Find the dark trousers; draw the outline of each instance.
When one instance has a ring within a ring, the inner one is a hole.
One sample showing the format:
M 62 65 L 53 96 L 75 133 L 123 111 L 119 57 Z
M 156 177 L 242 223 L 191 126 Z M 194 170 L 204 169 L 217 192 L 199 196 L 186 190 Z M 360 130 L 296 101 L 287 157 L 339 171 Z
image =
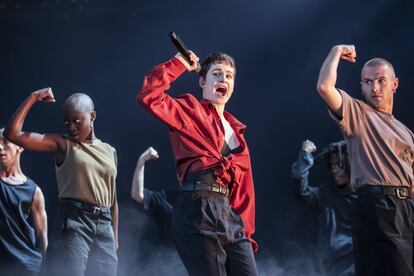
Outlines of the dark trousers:
M 190 275 L 235 275 L 239 276 L 246 275 L 257 275 L 257 270 L 251 243 L 247 240 L 243 231 L 243 224 L 240 216 L 231 209 L 228 198 L 224 195 L 212 192 L 204 191 L 182 192 L 182 193 L 176 202 L 173 211 L 173 232 L 175 244 L 178 252 L 186 268 Z
M 63 223 L 63 243 L 66 268 L 63 272 L 67 272 L 67 275 L 75 276 L 92 275 L 100 275 L 115 276 L 117 273 L 117 263 L 118 261 L 115 246 L 115 242 L 111 218 L 109 214 L 105 216 L 96 216 L 87 213 L 76 207 L 65 206 L 64 211 L 65 215 Z
M 374 194 L 359 194 L 357 202 L 354 207 L 352 225 L 355 263 L 357 275 L 366 276 L 373 275 L 378 276 L 382 275 L 387 276 L 399 275 L 397 276 L 413 275 L 413 228 L 414 205 L 412 199 L 400 199 L 396 196 L 392 195 Z
M 36 276 L 40 274 L 38 272 L 30 271 L 26 269 L 21 266 L 9 264 L 4 263 L 0 262 L 0 275 L 5 276 Z

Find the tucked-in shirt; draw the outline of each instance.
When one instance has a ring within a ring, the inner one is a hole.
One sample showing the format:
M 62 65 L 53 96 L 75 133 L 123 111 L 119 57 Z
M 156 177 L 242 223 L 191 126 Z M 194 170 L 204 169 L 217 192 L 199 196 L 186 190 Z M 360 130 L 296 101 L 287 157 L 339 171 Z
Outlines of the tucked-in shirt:
M 215 107 L 209 102 L 204 99 L 200 101 L 190 94 L 184 94 L 175 99 L 164 92 L 169 89 L 172 82 L 187 69 L 176 57 L 171 60 L 157 66 L 145 77 L 143 86 L 137 98 L 140 104 L 169 127 L 170 140 L 175 158 L 177 171 L 180 182 L 183 183 L 187 174 L 211 168 L 213 169 L 217 182 L 223 185 L 232 185 L 230 199 L 231 206 L 242 218 L 244 225 L 244 231 L 248 239 L 253 242 L 253 249 L 257 251 L 257 245 L 251 237 L 255 229 L 255 198 L 249 151 L 244 136 L 246 126 L 229 113 L 224 111 L 224 116 L 233 129 L 242 149 L 239 153 L 234 153 L 224 157 L 221 152 L 225 141 L 224 129 Z
M 55 166 L 58 190 L 60 199 L 72 199 L 92 204 L 100 205 L 108 208 L 112 206 L 115 198 L 115 183 L 117 172 L 114 148 L 98 139 L 78 143 L 70 140 L 66 139 L 67 150 L 64 162 L 59 166 Z
M 345 92 L 341 90 L 342 100 L 342 118 L 338 118 L 331 112 L 332 117 L 337 121 L 341 129 L 346 140 L 351 172 L 351 183 L 356 190 L 363 185 L 387 185 L 411 187 L 413 183 L 414 142 L 414 135 L 406 126 L 396 119 L 393 115 L 379 111 L 362 101 L 352 98 Z
M 36 246 L 36 235 L 34 226 L 31 217 L 30 210 L 36 189 L 36 185 L 33 181 L 29 179 L 24 183 L 17 185 L 8 184 L 0 179 L 0 271 L 2 265 L 14 265 L 22 267 L 30 271 L 39 272 L 41 267 L 42 257 L 41 249 Z

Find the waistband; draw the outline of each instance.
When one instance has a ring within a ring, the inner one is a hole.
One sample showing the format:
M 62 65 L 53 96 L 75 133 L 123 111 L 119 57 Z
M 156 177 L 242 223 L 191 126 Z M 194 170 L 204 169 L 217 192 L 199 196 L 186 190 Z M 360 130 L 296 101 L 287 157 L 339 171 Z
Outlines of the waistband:
M 222 194 L 229 197 L 230 191 L 231 190 L 227 187 L 216 183 L 207 183 L 199 181 L 185 181 L 180 188 L 181 191 L 208 191 L 217 193 Z
M 398 197 L 399 199 L 403 199 L 412 198 L 410 188 L 401 186 L 371 185 L 365 185 L 360 187 L 357 191 L 358 196 L 359 195 L 370 194 L 375 194 L 392 195 Z
M 95 216 L 105 215 L 109 215 L 112 213 L 111 212 L 110 208 L 105 207 L 97 205 L 87 203 L 71 199 L 61 199 L 61 202 L 65 205 L 78 208 L 85 212 L 86 212 Z

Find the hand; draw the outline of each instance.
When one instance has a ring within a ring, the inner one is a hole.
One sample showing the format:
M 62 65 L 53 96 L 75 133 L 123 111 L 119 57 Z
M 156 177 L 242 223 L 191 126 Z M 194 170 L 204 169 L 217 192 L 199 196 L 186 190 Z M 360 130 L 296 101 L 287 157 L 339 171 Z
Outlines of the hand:
M 336 48 L 340 51 L 341 55 L 340 58 L 348 61 L 354 63 L 356 62 L 356 53 L 355 46 L 353 45 L 338 45 L 333 48 L 337 47 Z
M 37 101 L 41 101 L 49 103 L 54 103 L 55 101 L 55 99 L 51 88 L 49 86 L 48 88 L 44 88 L 31 93 L 35 98 Z
M 199 58 L 191 51 L 189 51 L 190 53 L 190 59 L 193 63 L 193 65 L 190 65 L 187 61 L 181 54 L 182 53 L 178 53 L 174 56 L 179 59 L 187 69 L 187 70 L 191 72 L 191 71 L 195 71 L 198 69 L 199 65 L 198 60 L 199 62 Z
M 315 152 L 317 148 L 313 142 L 309 140 L 305 140 L 302 144 L 302 150 L 307 151 L 305 152 L 311 153 Z
M 152 147 L 150 147 L 144 151 L 139 158 L 139 161 L 145 161 L 143 162 L 150 160 L 158 159 L 159 157 L 158 152 Z

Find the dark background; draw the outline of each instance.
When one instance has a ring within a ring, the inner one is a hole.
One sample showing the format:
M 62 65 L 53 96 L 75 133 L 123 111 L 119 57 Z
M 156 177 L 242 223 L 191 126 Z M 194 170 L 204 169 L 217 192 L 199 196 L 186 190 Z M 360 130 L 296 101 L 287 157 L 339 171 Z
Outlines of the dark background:
M 158 150 L 161 157 L 146 167 L 146 185 L 156 189 L 173 189 L 178 185 L 166 128 L 135 104 L 135 97 L 141 86 L 145 74 L 155 65 L 170 59 L 176 52 L 168 37 L 168 31 L 176 31 L 191 50 L 202 58 L 212 51 L 223 51 L 232 55 L 237 61 L 237 75 L 234 95 L 226 108 L 248 126 L 246 134 L 250 149 L 256 190 L 257 212 L 255 237 L 261 248 L 257 256 L 259 271 L 264 274 L 310 275 L 306 245 L 314 239 L 313 228 L 314 214 L 305 209 L 292 195 L 290 176 L 290 164 L 295 161 L 303 139 L 310 139 L 321 147 L 342 138 L 315 89 L 319 66 L 334 44 L 355 44 L 358 56 L 356 65 L 341 61 L 337 86 L 360 98 L 359 74 L 362 65 L 368 58 L 384 57 L 394 64 L 400 84 L 394 103 L 394 116 L 414 130 L 412 114 L 413 87 L 412 66 L 413 38 L 412 1 L 381 0 L 373 1 L 293 0 L 232 1 L 168 0 L 138 1 L 92 0 L 0 1 L 0 125 L 5 125 L 11 114 L 30 92 L 48 86 L 53 88 L 57 102 L 53 104 L 37 103 L 26 120 L 25 129 L 40 132 L 64 132 L 60 109 L 65 98 L 75 92 L 85 92 L 93 98 L 97 113 L 95 127 L 97 136 L 117 148 L 119 161 L 118 188 L 121 215 L 120 252 L 120 274 L 126 275 L 140 265 L 139 261 L 130 261 L 135 250 L 140 236 L 130 230 L 142 223 L 131 205 L 129 195 L 131 179 L 138 155 L 150 145 Z M 57 204 L 53 159 L 45 153 L 25 152 L 22 162 L 24 171 L 40 185 L 45 194 L 49 218 L 51 225 Z M 199 95 L 198 80 L 196 74 L 186 73 L 175 82 L 171 90 L 172 96 L 189 91 Z

